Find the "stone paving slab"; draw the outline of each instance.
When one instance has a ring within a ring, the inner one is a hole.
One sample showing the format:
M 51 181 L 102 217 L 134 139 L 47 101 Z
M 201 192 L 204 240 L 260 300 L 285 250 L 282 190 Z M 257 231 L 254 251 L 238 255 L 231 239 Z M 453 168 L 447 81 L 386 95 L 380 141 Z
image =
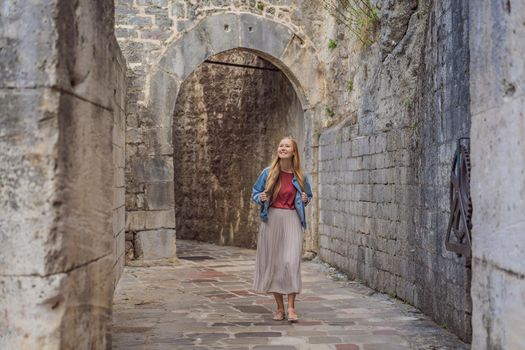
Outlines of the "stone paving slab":
M 275 321 L 271 319 L 275 307 L 273 296 L 256 293 L 250 289 L 254 270 L 255 250 L 220 246 L 200 242 L 177 240 L 179 263 L 173 266 L 127 267 L 116 289 L 113 313 L 113 350 L 205 349 L 254 350 L 386 350 L 410 349 L 433 350 L 462 350 L 471 349 L 469 345 L 462 342 L 455 336 L 437 325 L 416 309 L 384 294 L 378 293 L 359 283 L 332 277 L 328 272 L 328 265 L 317 261 L 306 261 L 302 262 L 303 292 L 296 297 L 296 309 L 300 318 L 299 322 Z

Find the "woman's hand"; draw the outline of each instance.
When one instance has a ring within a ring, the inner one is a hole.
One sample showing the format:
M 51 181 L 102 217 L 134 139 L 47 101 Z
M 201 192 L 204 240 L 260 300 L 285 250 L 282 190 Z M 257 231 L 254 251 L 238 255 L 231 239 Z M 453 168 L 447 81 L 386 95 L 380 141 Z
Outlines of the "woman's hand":
M 304 192 L 303 191 L 301 197 L 303 202 L 306 203 L 308 200 L 307 194 Z
M 260 194 L 260 198 L 261 202 L 265 202 L 267 200 L 267 196 L 265 192 L 263 192 Z

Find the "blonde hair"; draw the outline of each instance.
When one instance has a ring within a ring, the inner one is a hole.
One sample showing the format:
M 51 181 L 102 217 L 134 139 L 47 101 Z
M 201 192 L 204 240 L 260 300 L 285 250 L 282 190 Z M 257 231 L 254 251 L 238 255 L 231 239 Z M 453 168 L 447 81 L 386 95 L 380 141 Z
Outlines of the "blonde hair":
M 264 191 L 267 193 L 271 194 L 272 200 L 275 200 L 279 192 L 281 184 L 280 185 L 279 177 L 281 169 L 280 162 L 279 154 L 278 149 L 271 163 Z M 304 174 L 302 169 L 296 140 L 290 136 L 286 136 L 281 140 L 287 139 L 291 141 L 293 146 L 292 165 L 292 169 L 293 173 L 297 180 L 303 192 L 304 192 Z

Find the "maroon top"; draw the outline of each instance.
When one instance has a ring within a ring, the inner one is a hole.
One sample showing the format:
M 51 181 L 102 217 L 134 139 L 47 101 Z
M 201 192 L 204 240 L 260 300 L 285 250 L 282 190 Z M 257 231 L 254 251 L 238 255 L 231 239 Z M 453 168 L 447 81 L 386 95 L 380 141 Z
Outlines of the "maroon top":
M 270 206 L 276 208 L 293 209 L 295 208 L 294 204 L 295 196 L 297 191 L 292 181 L 294 177 L 294 174 L 281 171 L 279 176 L 281 185 L 279 192 L 277 196 Z

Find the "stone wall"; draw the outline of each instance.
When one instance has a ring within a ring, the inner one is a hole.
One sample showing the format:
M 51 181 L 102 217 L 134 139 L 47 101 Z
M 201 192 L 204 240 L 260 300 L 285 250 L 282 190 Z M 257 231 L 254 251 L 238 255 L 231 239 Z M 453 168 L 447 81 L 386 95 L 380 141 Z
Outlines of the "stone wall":
M 173 146 L 177 151 L 174 155 L 174 185 L 176 216 L 176 230 L 178 238 L 199 240 L 246 247 L 255 247 L 259 218 L 257 207 L 249 198 L 253 184 L 263 168 L 269 164 L 281 138 L 294 130 L 303 135 L 303 114 L 300 103 L 286 76 L 270 63 L 249 52 L 234 50 L 212 56 L 209 61 L 231 63 L 241 66 L 228 66 L 209 63 L 203 63 L 185 80 L 181 88 L 174 113 Z M 265 69 L 255 69 L 249 67 L 260 67 Z
M 175 105 L 181 86 L 193 70 L 213 55 L 233 49 L 242 48 L 257 54 L 280 69 L 293 86 L 305 117 L 304 130 L 289 130 L 306 144 L 301 145 L 302 151 L 311 155 L 311 137 L 305 137 L 314 115 L 318 114 L 326 83 L 322 79 L 322 68 L 312 44 L 293 23 L 292 18 L 298 9 L 293 3 L 280 1 L 266 2 L 262 10 L 254 2 L 238 1 L 198 2 L 176 1 L 118 1 L 116 11 L 116 31 L 120 44 L 129 63 L 128 78 L 130 82 L 127 115 L 126 188 L 127 216 L 126 220 L 127 254 L 129 263 L 143 264 L 145 260 L 154 260 L 158 263 L 171 262 L 175 256 L 175 227 L 191 226 L 192 222 L 176 223 L 175 202 L 184 200 L 171 195 L 175 170 L 172 128 Z M 238 216 L 233 213 L 243 210 L 235 205 L 224 224 L 230 237 L 230 226 L 237 227 Z M 250 201 L 251 184 L 256 180 L 255 176 L 243 184 L 243 200 L 246 206 Z M 313 169 L 312 157 L 306 155 L 307 169 Z M 154 193 L 168 194 L 160 201 L 150 195 Z M 313 236 L 307 233 L 307 247 L 313 247 Z M 257 208 L 253 207 L 249 217 L 255 217 Z M 147 196 L 155 204 L 149 207 Z M 262 159 L 269 155 L 255 155 Z M 254 169 L 262 168 L 259 163 Z
M 305 111 L 305 165 L 314 185 L 314 201 L 309 208 L 310 231 L 304 246 L 319 252 L 322 258 L 366 282 L 376 289 L 394 294 L 418 307 L 465 339 L 470 337 L 469 271 L 464 260 L 445 250 L 444 245 L 448 215 L 448 172 L 457 137 L 468 136 L 470 126 L 468 83 L 468 11 L 464 2 L 442 1 L 373 1 L 380 9 L 381 20 L 370 47 L 361 45 L 343 25 L 339 25 L 324 9 L 321 1 L 266 1 L 260 6 L 254 1 L 137 1 L 118 1 L 117 12 L 117 30 L 124 53 L 131 63 L 128 76 L 132 81 L 127 119 L 129 137 L 144 144 L 127 152 L 127 201 L 139 200 L 146 188 L 134 184 L 145 165 L 157 167 L 167 184 L 172 176 L 170 131 L 163 132 L 157 150 L 148 146 L 145 131 L 151 125 L 166 127 L 171 120 L 158 114 L 171 115 L 169 96 L 177 95 L 180 85 L 204 56 L 232 48 L 229 36 L 239 30 L 238 45 L 250 39 L 251 28 L 263 28 L 265 35 L 274 35 L 280 25 L 293 34 L 282 50 L 279 41 L 247 42 L 265 49 L 257 51 L 283 71 L 292 84 Z M 141 211 L 127 215 L 140 230 L 175 229 L 174 215 L 166 210 L 166 221 L 149 219 L 156 227 L 144 227 L 153 211 Z M 273 39 L 287 37 L 282 31 Z M 312 102 L 306 97 L 315 96 Z
M 524 140 L 525 130 L 525 46 L 522 41 L 525 36 L 525 4 L 521 1 L 494 2 L 486 0 L 471 4 L 470 43 L 471 58 L 470 63 L 471 82 L 472 140 L 472 194 L 474 209 L 472 280 L 473 317 L 473 349 L 525 349 L 525 232 L 525 144 Z
M 2 214 L 0 218 L 0 314 L 0 349 L 102 349 L 111 344 L 107 328 L 110 321 L 113 287 L 122 270 L 123 233 L 123 178 L 125 65 L 113 33 L 113 3 L 109 1 L 78 2 L 57 0 L 36 3 L 31 1 L 7 1 L 2 4 L 1 32 L 0 97 L 4 111 L 0 116 L 0 210 Z
M 470 123 L 469 98 L 468 5 L 462 2 L 444 1 L 427 4 L 417 1 L 398 3 L 385 1 L 378 4 L 381 8 L 381 27 L 375 43 L 359 57 L 353 57 L 346 47 L 336 48 L 342 57 L 349 56 L 348 69 L 334 64 L 333 68 L 345 72 L 339 79 L 341 86 L 346 80 L 353 81 L 354 88 L 346 102 L 332 101 L 335 114 L 331 123 L 338 123 L 319 135 L 319 214 L 320 254 L 322 259 L 335 265 L 380 291 L 392 294 L 416 306 L 465 340 L 471 337 L 470 269 L 467 261 L 446 250 L 444 244 L 449 216 L 449 173 L 457 139 L 469 135 Z M 351 117 L 344 118 L 345 110 Z

